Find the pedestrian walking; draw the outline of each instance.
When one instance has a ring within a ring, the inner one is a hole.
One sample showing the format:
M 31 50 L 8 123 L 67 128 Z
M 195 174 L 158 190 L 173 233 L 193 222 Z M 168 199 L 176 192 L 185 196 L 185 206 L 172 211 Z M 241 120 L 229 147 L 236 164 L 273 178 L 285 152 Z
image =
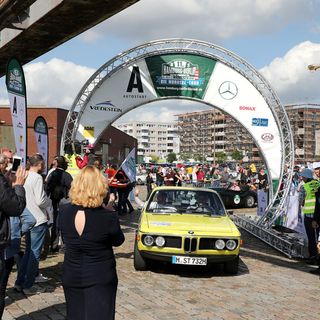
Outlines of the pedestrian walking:
M 45 240 L 48 228 L 48 216 L 47 212 L 48 208 L 52 208 L 52 203 L 48 196 L 45 194 L 43 179 L 40 173 L 44 170 L 44 159 L 40 154 L 36 154 L 29 157 L 29 163 L 30 167 L 27 178 L 24 185 L 26 192 L 26 206 L 36 220 L 35 226 L 25 234 L 26 242 L 26 249 L 19 268 L 15 287 L 16 291 L 23 291 L 23 293 L 27 295 L 45 291 L 45 289 L 34 285 L 36 277 L 39 273 L 39 262 L 41 257 L 41 253 Z
M 107 182 L 102 174 L 96 167 L 87 165 L 74 179 L 69 194 L 71 203 L 61 206 L 59 225 L 66 247 L 63 269 L 62 282 L 65 294 L 68 320 L 110 320 L 115 318 L 115 308 L 116 294 L 118 281 L 113 246 L 119 246 L 125 241 L 116 212 L 105 209 L 102 205 L 107 192 Z
M 72 180 L 72 176 L 66 171 L 68 164 L 63 156 L 57 156 L 55 159 L 57 163 L 56 169 L 48 176 L 46 186 L 46 192 L 52 201 L 53 213 L 53 219 L 51 227 L 50 240 L 50 248 L 51 252 L 55 252 L 59 251 L 59 232 L 57 229 L 57 222 L 59 211 L 59 205 L 62 199 L 67 199 Z

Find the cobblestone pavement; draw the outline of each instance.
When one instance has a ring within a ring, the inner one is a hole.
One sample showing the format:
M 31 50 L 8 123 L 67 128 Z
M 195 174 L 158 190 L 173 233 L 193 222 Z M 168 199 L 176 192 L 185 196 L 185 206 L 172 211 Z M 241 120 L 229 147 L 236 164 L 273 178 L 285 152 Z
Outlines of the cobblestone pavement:
M 152 320 L 211 319 L 281 319 L 320 319 L 320 314 L 318 308 L 320 293 L 320 277 L 307 272 L 312 268 L 302 261 L 290 260 L 246 232 L 242 231 L 244 243 L 241 253 L 240 273 L 236 276 L 228 276 L 224 274 L 219 266 L 213 267 L 188 267 L 165 265 L 155 265 L 151 271 L 141 272 L 136 272 L 133 267 L 133 245 L 134 233 L 140 213 L 136 210 L 133 214 L 121 217 L 121 222 L 126 238 L 125 244 L 115 250 L 119 280 L 117 300 L 116 320 L 129 319 Z M 16 293 L 12 288 L 16 275 L 15 271 L 10 278 L 7 293 L 7 304 L 3 320 L 50 319 L 54 320 L 65 319 L 65 307 L 63 290 L 61 286 L 60 277 L 63 255 L 61 254 L 51 255 L 45 261 L 40 262 L 41 272 L 52 279 L 45 284 L 40 285 L 48 290 L 43 293 L 26 297 L 20 293 Z

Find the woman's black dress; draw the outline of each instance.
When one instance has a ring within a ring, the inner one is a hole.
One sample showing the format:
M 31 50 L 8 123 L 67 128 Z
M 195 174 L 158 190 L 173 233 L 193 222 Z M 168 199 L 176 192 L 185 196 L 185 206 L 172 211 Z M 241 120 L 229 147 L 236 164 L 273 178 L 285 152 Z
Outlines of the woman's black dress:
M 115 303 L 118 280 L 116 270 L 116 263 L 112 247 L 121 245 L 124 241 L 124 236 L 120 227 L 119 221 L 116 213 L 107 210 L 101 207 L 97 208 L 85 208 L 74 205 L 68 204 L 60 207 L 59 225 L 66 248 L 63 269 L 62 282 L 66 300 L 68 320 L 105 320 L 114 319 L 115 313 Z M 75 227 L 75 219 L 76 215 L 79 210 L 85 210 L 85 225 L 81 236 L 80 237 Z

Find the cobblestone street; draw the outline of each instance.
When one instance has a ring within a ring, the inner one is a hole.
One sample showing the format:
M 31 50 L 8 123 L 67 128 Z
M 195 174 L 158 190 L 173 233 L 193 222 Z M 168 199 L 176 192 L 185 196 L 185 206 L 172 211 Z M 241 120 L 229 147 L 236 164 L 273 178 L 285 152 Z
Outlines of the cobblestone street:
M 302 261 L 290 260 L 244 231 L 242 233 L 244 243 L 241 253 L 241 262 L 240 271 L 237 276 L 225 276 L 220 267 L 188 267 L 165 265 L 155 265 L 151 271 L 141 272 L 135 271 L 133 267 L 133 247 L 134 231 L 137 226 L 140 211 L 136 210 L 133 214 L 121 217 L 121 222 L 126 238 L 124 245 L 115 249 L 119 282 L 117 300 L 116 319 L 138 319 L 143 320 L 170 319 L 174 320 L 187 319 L 229 319 L 314 319 L 318 317 L 318 313 L 315 307 L 320 295 L 320 284 L 319 277 L 308 272 L 312 267 Z M 41 262 L 41 273 L 51 278 L 50 282 L 40 285 L 47 289 L 45 293 L 26 297 L 20 293 L 16 293 L 12 288 L 16 275 L 15 271 L 11 276 L 8 288 L 7 306 L 3 319 L 7 320 L 12 319 L 26 320 L 31 319 L 65 319 L 65 307 L 63 290 L 61 286 L 60 277 L 63 254 L 50 255 L 47 260 Z

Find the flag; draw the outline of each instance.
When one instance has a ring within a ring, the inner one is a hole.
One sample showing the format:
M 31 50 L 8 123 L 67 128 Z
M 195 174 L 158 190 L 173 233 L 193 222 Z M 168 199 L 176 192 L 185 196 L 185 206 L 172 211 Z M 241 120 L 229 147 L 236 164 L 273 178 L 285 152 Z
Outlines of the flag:
M 38 152 L 43 158 L 45 162 L 45 166 L 44 173 L 47 173 L 48 167 L 48 149 L 49 151 L 48 142 L 48 128 L 47 124 L 45 120 L 42 116 L 38 116 L 35 121 L 34 123 L 34 127 L 36 142 L 36 144 L 38 148 Z
M 132 182 L 136 181 L 136 167 L 135 152 L 135 148 L 133 148 L 121 165 L 122 166 L 120 166 L 127 176 L 129 178 L 130 182 Z
M 22 158 L 22 165 L 25 166 L 26 164 L 27 148 L 27 112 L 26 93 L 26 89 L 24 73 L 22 67 L 20 63 L 16 58 L 11 58 L 8 63 L 6 73 L 6 83 L 10 105 L 11 112 L 12 118 L 12 122 L 15 140 L 16 154 Z

